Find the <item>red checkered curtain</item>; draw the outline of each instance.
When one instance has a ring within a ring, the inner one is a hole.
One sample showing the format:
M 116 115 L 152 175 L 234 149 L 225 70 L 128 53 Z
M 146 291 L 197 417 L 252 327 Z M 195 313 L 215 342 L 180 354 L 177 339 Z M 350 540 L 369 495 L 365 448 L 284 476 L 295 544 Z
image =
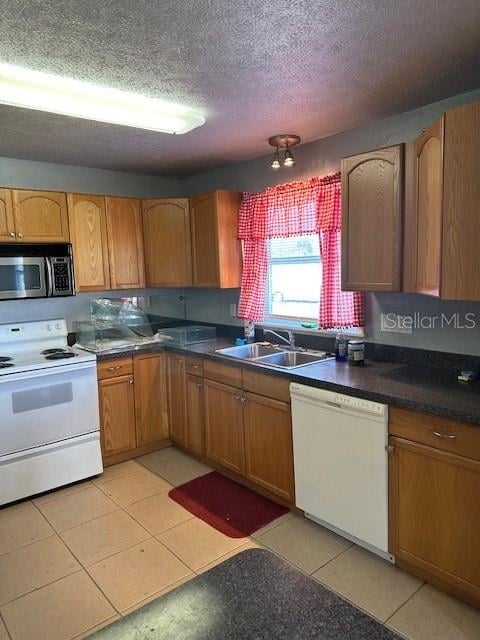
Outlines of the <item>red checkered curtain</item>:
M 323 278 L 320 302 L 319 327 L 324 328 L 343 328 L 363 325 L 363 298 L 358 292 L 341 292 L 341 265 L 340 242 L 341 220 L 341 191 L 340 172 L 321 178 L 314 178 L 301 182 L 293 182 L 269 188 L 259 194 L 244 193 L 239 218 L 239 236 L 244 246 L 244 263 L 239 306 L 239 316 L 254 321 L 262 321 L 264 317 L 266 286 L 268 274 L 268 239 L 310 234 L 320 234 L 320 243 L 322 254 Z

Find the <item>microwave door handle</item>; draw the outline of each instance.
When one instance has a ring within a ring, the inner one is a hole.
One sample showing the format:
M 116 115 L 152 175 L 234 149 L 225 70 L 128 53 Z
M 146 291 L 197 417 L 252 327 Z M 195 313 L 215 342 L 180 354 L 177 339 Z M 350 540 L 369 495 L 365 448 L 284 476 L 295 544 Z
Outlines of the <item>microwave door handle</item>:
M 51 298 L 54 294 L 54 284 L 53 267 L 51 262 L 51 258 L 47 256 L 45 257 L 46 271 L 46 296 Z

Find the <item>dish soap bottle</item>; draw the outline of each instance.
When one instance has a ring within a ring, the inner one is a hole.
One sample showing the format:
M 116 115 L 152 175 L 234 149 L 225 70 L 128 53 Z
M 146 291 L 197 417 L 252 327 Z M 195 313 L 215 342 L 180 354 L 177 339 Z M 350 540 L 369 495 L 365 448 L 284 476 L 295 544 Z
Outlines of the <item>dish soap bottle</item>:
M 244 339 L 245 337 L 247 343 L 253 343 L 255 340 L 255 323 L 249 320 L 245 320 L 244 323 Z
M 348 362 L 348 343 L 346 339 L 342 334 L 338 333 L 336 337 L 335 344 L 335 358 L 337 362 Z

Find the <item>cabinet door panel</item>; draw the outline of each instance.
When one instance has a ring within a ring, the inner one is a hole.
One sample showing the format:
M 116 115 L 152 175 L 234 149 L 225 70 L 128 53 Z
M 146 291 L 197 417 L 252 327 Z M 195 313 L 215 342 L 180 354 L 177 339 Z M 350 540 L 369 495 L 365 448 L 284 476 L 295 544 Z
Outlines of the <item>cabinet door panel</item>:
M 475 103 L 447 111 L 445 118 L 445 134 L 443 230 L 442 276 L 441 297 L 447 299 L 480 301 L 480 256 L 478 242 L 480 235 L 480 217 L 478 209 L 480 201 L 480 103 Z
M 342 288 L 348 290 L 381 291 L 399 291 L 401 282 L 401 198 L 403 149 L 401 145 L 342 159 L 342 213 L 343 217 Z
M 111 285 L 113 289 L 141 288 L 145 286 L 142 226 L 140 201 L 135 199 L 106 197 L 106 205 L 107 227 Z
M 107 456 L 128 451 L 136 447 L 135 413 L 133 380 L 132 376 L 122 376 L 99 381 L 99 394 L 102 450 L 104 456 Z
M 137 446 L 143 446 L 163 439 L 168 438 L 167 380 L 165 354 L 137 356 L 133 359 L 134 371 L 135 404 L 137 436 Z
M 203 379 L 192 375 L 186 374 L 186 393 L 187 415 L 186 444 L 187 448 L 201 455 L 205 455 L 204 430 L 204 404 Z
M 188 199 L 159 199 L 155 200 L 143 200 L 142 205 L 145 254 L 146 280 L 147 286 L 162 287 L 191 286 L 192 280 L 190 229 L 189 208 Z
M 14 216 L 17 235 L 17 240 L 24 242 L 69 242 L 68 219 L 66 197 L 64 193 L 20 190 L 13 190 Z
M 417 141 L 417 169 L 416 173 L 417 193 L 417 239 L 416 292 L 437 296 L 440 292 L 440 278 L 442 223 L 443 173 L 443 141 L 444 119 L 443 117 L 425 132 L 423 136 Z
M 101 291 L 110 289 L 110 279 L 108 259 L 105 208 L 105 201 L 104 196 L 75 194 L 68 194 L 68 205 L 69 223 L 75 270 L 75 282 L 77 291 Z
M 169 412 L 170 438 L 182 445 L 186 445 L 186 425 L 187 421 L 186 392 L 185 359 L 183 356 L 172 354 L 167 354 L 168 368 L 168 398 Z
M 246 477 L 250 480 L 290 502 L 294 502 L 293 454 L 292 431 L 290 405 L 286 403 L 248 393 L 245 406 L 245 443 Z
M 241 400 L 241 390 L 205 379 L 204 383 L 205 395 L 205 434 L 206 456 L 238 474 L 243 475 L 245 470 L 244 447 L 243 404 Z
M 12 192 L 8 189 L 0 189 L 0 242 L 14 242 L 16 241 L 12 199 Z
M 217 206 L 215 192 L 207 194 L 191 198 L 192 255 L 193 265 L 193 282 L 195 286 L 220 287 L 217 221 Z
M 478 543 L 478 532 L 480 528 L 480 462 L 475 461 L 396 438 L 390 438 L 393 448 L 390 464 L 390 520 L 391 550 L 399 562 L 403 561 L 450 586 L 463 594 L 470 594 L 480 605 L 480 549 Z

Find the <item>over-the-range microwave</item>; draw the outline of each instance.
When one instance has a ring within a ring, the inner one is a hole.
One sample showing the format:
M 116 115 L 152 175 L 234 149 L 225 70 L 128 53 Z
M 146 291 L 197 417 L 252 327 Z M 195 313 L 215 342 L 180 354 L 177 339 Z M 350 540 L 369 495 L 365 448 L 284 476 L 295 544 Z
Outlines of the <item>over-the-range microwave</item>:
M 72 248 L 70 244 L 34 244 L 18 243 L 12 244 L 0 243 L 0 300 L 65 296 L 75 295 L 72 255 Z

